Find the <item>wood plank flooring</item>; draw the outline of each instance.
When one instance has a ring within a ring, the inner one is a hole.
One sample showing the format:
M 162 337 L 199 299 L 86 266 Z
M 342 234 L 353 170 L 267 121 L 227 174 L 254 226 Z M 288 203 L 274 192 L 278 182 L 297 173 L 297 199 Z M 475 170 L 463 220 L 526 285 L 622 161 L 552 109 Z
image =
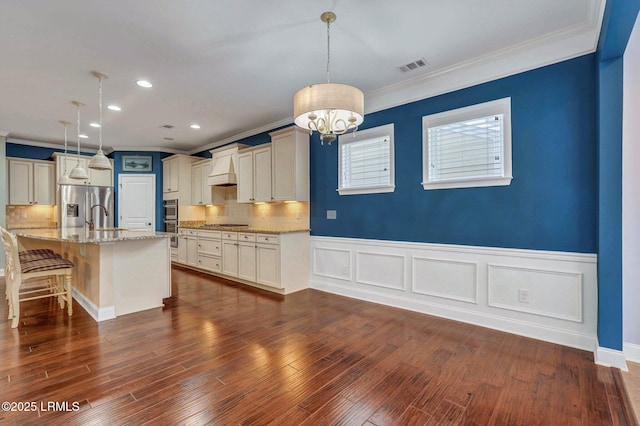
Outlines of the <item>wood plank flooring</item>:
M 626 424 L 621 397 L 611 369 L 595 365 L 590 353 L 470 325 L 337 296 L 313 290 L 306 290 L 284 297 L 214 279 L 193 271 L 173 268 L 173 284 L 179 295 L 172 307 L 133 314 L 96 324 L 77 303 L 70 319 L 50 300 L 45 299 L 24 303 L 19 329 L 11 330 L 5 302 L 0 308 L 0 393 L 2 401 L 35 403 L 36 411 L 0 411 L 0 424 L 137 425 L 141 424 L 288 425 L 621 425 Z

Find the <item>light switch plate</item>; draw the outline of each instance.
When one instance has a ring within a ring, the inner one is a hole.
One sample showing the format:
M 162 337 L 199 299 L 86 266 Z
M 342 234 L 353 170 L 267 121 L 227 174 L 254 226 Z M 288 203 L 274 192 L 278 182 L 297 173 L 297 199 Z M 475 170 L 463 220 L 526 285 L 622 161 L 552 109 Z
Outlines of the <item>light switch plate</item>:
M 336 219 L 337 217 L 337 211 L 335 210 L 327 210 L 327 219 Z

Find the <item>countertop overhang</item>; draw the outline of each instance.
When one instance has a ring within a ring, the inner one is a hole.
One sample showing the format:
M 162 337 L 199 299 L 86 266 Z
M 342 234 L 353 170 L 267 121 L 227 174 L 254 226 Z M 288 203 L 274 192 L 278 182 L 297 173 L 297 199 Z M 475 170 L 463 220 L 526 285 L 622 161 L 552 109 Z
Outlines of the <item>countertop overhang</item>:
M 237 226 L 230 226 L 218 225 L 214 226 L 202 225 L 196 225 L 190 226 L 179 226 L 180 229 L 191 229 L 205 231 L 215 231 L 238 232 L 265 234 L 276 234 L 297 233 L 310 232 L 309 228 L 274 227 Z
M 84 228 L 33 228 L 29 229 L 15 229 L 12 231 L 16 236 L 28 238 L 35 238 L 39 239 L 63 242 L 86 243 L 98 244 L 132 240 L 152 239 L 161 238 L 168 238 L 176 234 L 149 230 L 132 230 L 116 228 L 90 231 Z

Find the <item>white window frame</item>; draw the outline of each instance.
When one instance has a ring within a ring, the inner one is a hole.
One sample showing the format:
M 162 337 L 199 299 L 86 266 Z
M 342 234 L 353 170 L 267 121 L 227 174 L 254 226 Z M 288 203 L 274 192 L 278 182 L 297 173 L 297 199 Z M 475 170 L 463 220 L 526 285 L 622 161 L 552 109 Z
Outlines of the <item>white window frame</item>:
M 365 194 L 393 192 L 395 190 L 394 145 L 394 123 L 384 125 L 356 132 L 355 135 L 351 133 L 340 135 L 338 138 L 338 191 L 340 195 L 348 195 Z M 389 157 L 390 181 L 388 185 L 376 186 L 372 186 L 352 187 L 346 188 L 342 186 L 342 176 L 343 172 L 342 167 L 342 148 L 345 144 L 349 144 L 375 138 L 382 137 L 387 135 L 390 137 L 389 146 Z
M 423 117 L 423 180 L 422 185 L 425 190 L 453 188 L 461 188 L 495 186 L 503 186 L 510 185 L 512 178 L 511 121 L 511 99 L 509 97 L 467 107 L 430 115 Z M 455 123 L 498 114 L 503 114 L 503 130 L 502 175 L 494 177 L 466 178 L 456 178 L 445 180 L 429 181 L 429 128 Z

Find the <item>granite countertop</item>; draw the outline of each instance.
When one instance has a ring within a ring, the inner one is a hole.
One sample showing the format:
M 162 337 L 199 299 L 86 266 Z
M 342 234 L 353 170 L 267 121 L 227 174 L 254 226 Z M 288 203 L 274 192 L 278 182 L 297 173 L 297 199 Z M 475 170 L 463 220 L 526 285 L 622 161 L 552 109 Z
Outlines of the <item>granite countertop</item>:
M 129 230 L 118 228 L 114 228 L 89 231 L 84 228 L 32 228 L 30 229 L 15 229 L 12 231 L 16 236 L 46 240 L 63 242 L 86 243 L 100 244 L 103 243 L 111 243 L 120 241 L 163 238 L 168 238 L 175 234 L 162 232 L 145 230 Z
M 188 229 L 203 230 L 237 232 L 244 232 L 266 234 L 276 234 L 295 233 L 310 232 L 309 228 L 274 227 L 267 227 L 241 226 L 230 226 L 218 225 L 214 226 L 208 225 L 199 225 L 197 226 L 179 226 L 180 229 Z

